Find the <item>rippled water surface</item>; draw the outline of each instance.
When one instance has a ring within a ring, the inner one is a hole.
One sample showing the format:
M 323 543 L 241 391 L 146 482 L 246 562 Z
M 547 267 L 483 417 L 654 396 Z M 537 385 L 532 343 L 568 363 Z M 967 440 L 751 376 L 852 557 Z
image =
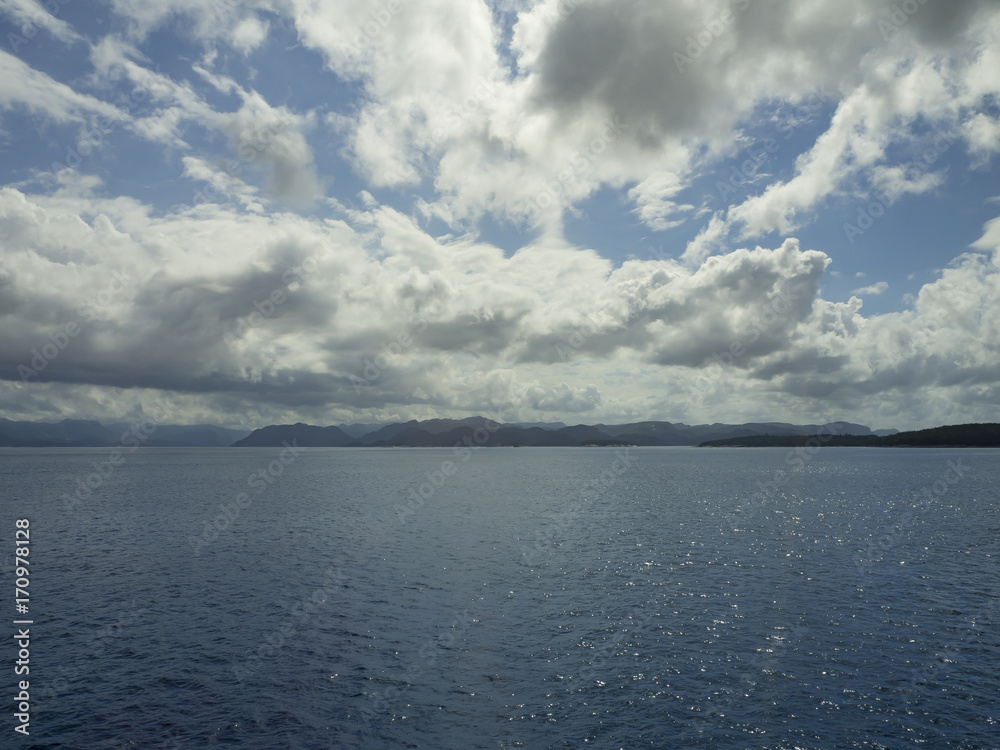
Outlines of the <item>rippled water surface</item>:
M 1000 748 L 1000 500 L 1000 450 L 824 449 L 814 456 L 776 449 L 484 449 L 470 455 L 435 449 L 309 449 L 294 457 L 265 449 L 140 449 L 68 504 L 66 500 L 109 456 L 104 449 L 0 450 L 1 538 L 12 539 L 15 517 L 31 522 L 31 741 L 19 741 L 5 710 L 3 747 L 90 748 L 248 747 L 262 748 Z M 13 585 L 13 544 L 0 549 L 6 587 Z M 5 670 L 4 695 L 15 686 Z

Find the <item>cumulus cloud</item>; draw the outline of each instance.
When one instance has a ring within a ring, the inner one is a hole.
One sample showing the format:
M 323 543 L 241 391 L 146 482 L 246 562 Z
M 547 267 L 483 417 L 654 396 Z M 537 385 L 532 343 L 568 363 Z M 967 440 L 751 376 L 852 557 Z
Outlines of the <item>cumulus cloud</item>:
M 694 174 L 726 158 L 738 142 L 741 128 L 761 121 L 761 108 L 778 100 L 794 105 L 808 101 L 837 107 L 828 131 L 799 162 L 795 175 L 713 217 L 687 251 L 690 263 L 723 249 L 731 231 L 743 242 L 771 232 L 793 233 L 826 198 L 839 192 L 879 188 L 903 193 L 928 191 L 940 183 L 932 168 L 909 180 L 886 156 L 890 145 L 914 141 L 924 119 L 985 153 L 994 150 L 993 129 L 976 109 L 1000 88 L 988 71 L 996 69 L 998 15 L 990 2 L 931 0 L 909 14 L 888 0 L 816 3 L 805 13 L 792 0 L 762 4 L 739 0 L 713 0 L 695 5 L 679 0 L 594 0 L 578 3 L 550 0 L 506 6 L 450 0 L 377 6 L 297 0 L 285 4 L 258 2 L 251 7 L 172 0 L 153 9 L 127 0 L 116 0 L 116 10 L 131 19 L 138 38 L 176 15 L 191 20 L 196 37 L 210 47 L 229 28 L 238 49 L 264 38 L 260 12 L 289 13 L 303 44 L 319 52 L 332 72 L 363 87 L 366 95 L 352 118 L 336 117 L 347 138 L 346 152 L 358 173 L 374 186 L 432 185 L 436 194 L 421 210 L 460 229 L 487 211 L 507 220 L 558 230 L 564 213 L 605 185 L 628 188 L 637 216 L 654 231 L 668 230 L 690 216 L 692 201 L 676 200 Z M 514 11 L 510 49 L 513 67 L 501 53 L 502 22 Z M 608 121 L 621 124 L 613 138 L 606 137 Z
M 829 257 L 789 241 L 775 249 L 746 249 L 710 259 L 696 270 L 672 261 L 629 261 L 617 269 L 598 256 L 563 247 L 528 246 L 511 257 L 469 238 L 434 240 L 406 217 L 380 206 L 326 223 L 289 214 L 253 215 L 209 204 L 158 218 L 137 201 L 105 200 L 78 190 L 56 199 L 7 188 L 0 191 L 3 309 L 7 345 L 0 354 L 6 403 L 13 406 L 18 386 L 43 384 L 51 395 L 126 388 L 129 393 L 154 393 L 193 412 L 247 412 L 335 414 L 458 413 L 502 405 L 519 418 L 642 412 L 652 383 L 669 381 L 671 395 L 658 407 L 689 409 L 716 392 L 748 398 L 824 398 L 850 414 L 879 396 L 954 391 L 964 384 L 995 390 L 996 318 L 983 312 L 1000 307 L 1000 274 L 995 251 L 970 253 L 921 290 L 912 311 L 864 319 L 860 301 L 828 303 L 817 294 Z M 616 377 L 623 369 L 634 374 L 635 383 Z M 69 322 L 80 329 L 66 340 Z
M 863 298 L 888 291 L 887 280 L 856 289 L 845 303 L 823 299 L 842 240 L 801 243 L 794 238 L 837 199 L 889 205 L 942 190 L 958 152 L 987 170 L 1000 146 L 995 110 L 1000 20 L 995 3 L 929 1 L 910 14 L 887 0 L 752 3 L 745 0 L 405 1 L 384 6 L 314 0 L 223 2 L 113 0 L 123 32 L 88 42 L 90 69 L 71 85 L 0 51 L 0 109 L 58 128 L 54 140 L 103 120 L 132 135 L 173 172 L 157 186 L 168 199 L 154 198 L 145 184 L 131 197 L 106 167 L 60 171 L 0 188 L 0 409 L 24 417 L 157 411 L 180 421 L 259 422 L 453 416 L 500 407 L 514 419 L 722 418 L 878 418 L 902 427 L 996 411 L 1000 219 L 896 312 L 866 316 Z M 616 194 L 631 225 L 669 237 L 680 260 L 634 259 L 619 263 L 567 240 L 566 220 L 603 190 Z M 243 69 L 288 32 L 321 64 L 306 106 Z M 750 142 L 749 132 L 773 126 L 775 169 L 756 168 L 741 196 L 722 208 L 694 192 Z M 152 33 L 174 30 L 201 50 L 197 60 L 159 66 L 146 43 Z M 530 231 L 516 246 L 498 247 L 478 233 L 486 222 Z M 35 11 L 34 0 L 0 0 L 0 9 L 18 21 Z M 43 24 L 60 43 L 84 41 L 58 17 Z M 142 106 L 121 102 L 121 92 L 141 91 Z
M 856 289 L 851 293 L 854 295 L 879 295 L 888 290 L 889 286 L 888 282 L 881 281 L 871 285 L 870 285 Z
M 269 24 L 253 14 L 237 23 L 233 29 L 231 37 L 232 45 L 245 54 L 259 47 L 266 37 L 269 29 Z

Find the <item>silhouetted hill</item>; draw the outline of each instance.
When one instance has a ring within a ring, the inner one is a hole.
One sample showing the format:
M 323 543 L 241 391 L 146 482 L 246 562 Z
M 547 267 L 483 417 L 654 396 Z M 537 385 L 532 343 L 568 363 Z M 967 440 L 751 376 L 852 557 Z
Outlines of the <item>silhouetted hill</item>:
M 232 447 L 280 447 L 286 442 L 301 447 L 344 447 L 356 441 L 351 436 L 336 426 L 321 427 L 297 423 L 293 425 L 273 425 L 256 430 L 245 438 L 234 443 Z
M 528 423 L 520 422 L 513 425 L 513 426 L 526 429 L 534 428 L 536 427 L 545 430 L 557 430 L 568 426 L 564 423 L 560 422 L 532 422 Z
M 125 423 L 103 424 L 95 421 L 66 419 L 55 423 L 15 421 L 0 419 L 0 447 L 112 447 L 121 443 L 123 434 L 131 430 L 133 425 Z M 227 446 L 249 434 L 248 430 L 237 430 L 210 425 L 156 425 L 154 429 L 142 443 L 149 446 L 193 446 L 216 447 Z
M 301 423 L 269 426 L 251 432 L 208 425 L 158 425 L 142 444 L 149 446 L 235 447 L 280 447 L 285 441 L 304 447 L 449 447 L 463 443 L 495 447 L 516 446 L 533 447 L 616 446 L 620 445 L 657 446 L 731 445 L 735 446 L 802 445 L 818 433 L 838 436 L 824 441 L 823 445 L 964 445 L 985 446 L 1000 445 L 996 424 L 959 425 L 902 433 L 891 430 L 872 431 L 868 426 L 836 421 L 825 425 L 797 425 L 779 422 L 764 422 L 736 425 L 719 423 L 696 425 L 658 421 L 645 421 L 614 425 L 566 425 L 559 423 L 498 424 L 482 416 L 460 419 L 436 419 L 389 424 L 357 424 L 323 427 Z M 120 444 L 123 434 L 132 427 L 123 423 L 103 424 L 95 421 L 66 419 L 56 423 L 20 422 L 0 419 L 0 447 L 108 447 Z
M 930 447 L 935 446 L 1000 447 L 1000 423 L 973 423 L 971 424 L 944 426 L 916 431 L 904 432 L 878 438 L 880 446 L 921 446 Z
M 818 444 L 824 446 L 905 447 L 1000 447 L 1000 424 L 990 423 L 976 423 L 961 425 L 945 426 L 916 431 L 877 435 L 833 435 L 827 434 L 799 435 L 752 435 L 714 440 L 701 443 L 701 447 L 793 447 Z
M 163 447 L 227 447 L 250 434 L 250 430 L 238 430 L 211 425 L 194 425 L 190 426 L 168 425 L 159 425 L 145 442 L 145 445 Z M 123 425 L 117 433 L 120 437 L 121 433 L 129 429 L 129 425 Z
M 596 425 L 604 432 L 613 438 L 640 446 L 671 446 L 696 445 L 708 441 L 766 434 L 773 435 L 812 435 L 821 431 L 830 434 L 872 435 L 870 427 L 844 422 L 835 422 L 824 425 L 795 425 L 787 423 L 772 422 L 731 425 L 718 423 L 699 425 L 651 421 L 620 425 Z
M 609 446 L 624 444 L 642 446 L 693 446 L 708 440 L 759 436 L 765 434 L 806 437 L 820 430 L 836 434 L 873 435 L 869 427 L 843 422 L 835 422 L 828 425 L 795 425 L 784 423 L 751 423 L 743 425 L 714 424 L 693 426 L 652 421 L 618 425 L 578 425 L 557 427 L 551 423 L 537 423 L 533 425 L 498 424 L 480 415 L 459 420 L 448 419 L 416 420 L 383 426 L 367 434 L 342 436 L 324 437 L 319 431 L 339 428 L 323 428 L 302 424 L 263 428 L 236 445 L 280 446 L 284 440 L 298 439 L 298 444 L 328 447 L 352 446 L 393 447 L 450 447 L 462 443 L 496 447 L 525 446 L 573 447 L 582 445 Z
M 354 423 L 350 424 L 341 424 L 336 426 L 342 430 L 353 438 L 358 438 L 371 433 L 385 426 L 385 423 L 371 423 L 367 424 L 361 423 Z
M 385 426 L 371 433 L 360 436 L 359 440 L 362 444 L 375 446 L 380 445 L 386 445 L 403 431 L 409 428 L 414 428 L 419 424 L 415 419 L 405 423 L 396 423 Z
M 851 446 L 860 447 L 877 447 L 877 437 L 870 435 L 832 435 L 825 433 L 821 435 L 751 435 L 702 442 L 699 447 L 798 447 L 802 446 L 845 447 Z
M 118 436 L 110 429 L 95 421 L 66 419 L 56 423 L 43 423 L 16 421 L 0 419 L 0 447 L 67 447 L 110 446 L 115 444 Z

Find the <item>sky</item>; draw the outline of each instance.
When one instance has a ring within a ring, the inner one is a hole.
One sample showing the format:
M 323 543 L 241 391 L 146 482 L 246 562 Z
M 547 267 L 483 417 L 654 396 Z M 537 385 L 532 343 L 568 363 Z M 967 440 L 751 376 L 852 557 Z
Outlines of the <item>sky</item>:
M 47 0 L 0 0 L 0 417 L 47 422 L 66 418 L 257 427 L 273 423 L 379 422 L 482 414 L 505 421 L 632 422 L 852 421 L 878 428 L 909 429 L 1000 418 L 1000 2 L 979 0 L 372 0 Z

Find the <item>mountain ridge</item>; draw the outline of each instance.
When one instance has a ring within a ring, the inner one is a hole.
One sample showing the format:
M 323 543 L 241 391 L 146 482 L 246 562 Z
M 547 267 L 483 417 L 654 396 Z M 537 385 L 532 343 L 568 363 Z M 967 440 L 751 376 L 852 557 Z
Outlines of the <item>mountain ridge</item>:
M 248 437 L 235 443 L 233 447 L 280 447 L 286 440 L 299 439 L 298 445 L 313 447 L 449 447 L 471 440 L 477 445 L 501 447 L 567 447 L 584 445 L 695 446 L 708 440 L 725 439 L 767 434 L 807 436 L 822 430 L 837 435 L 846 434 L 874 436 L 874 432 L 867 426 L 840 421 L 819 425 L 798 425 L 780 422 L 756 422 L 734 425 L 719 423 L 708 425 L 689 425 L 652 420 L 616 425 L 574 425 L 557 427 L 552 423 L 498 423 L 481 416 L 455 420 L 449 419 L 415 420 L 387 425 L 367 434 L 350 434 L 337 427 L 324 428 L 311 425 L 271 425 L 255 431 Z M 331 433 L 327 442 L 320 444 L 319 430 L 336 430 L 341 434 Z
M 92 420 L 63 419 L 57 422 L 40 422 L 16 421 L 0 418 L 0 447 L 114 447 L 129 439 L 128 435 L 136 425 L 120 422 L 103 423 Z M 142 445 L 160 447 L 226 447 L 250 434 L 251 430 L 240 430 L 205 424 L 191 425 L 160 425 L 148 421 L 141 423 L 146 426 L 140 432 Z M 140 439 L 137 434 L 130 439 Z
M 818 433 L 859 436 L 851 445 L 899 435 L 899 430 L 874 430 L 864 425 L 842 421 L 829 422 L 824 425 L 766 421 L 732 424 L 720 423 L 689 425 L 684 423 L 649 420 L 618 424 L 570 425 L 560 422 L 524 422 L 498 423 L 480 415 L 460 419 L 434 419 L 387 423 L 360 423 L 320 426 L 301 423 L 265 426 L 253 431 L 219 427 L 215 425 L 149 425 L 141 444 L 156 447 L 178 446 L 197 447 L 281 447 L 286 441 L 304 447 L 450 447 L 462 442 L 499 447 L 642 446 L 696 446 L 715 441 L 735 441 L 728 444 L 737 445 L 743 440 L 753 445 L 810 438 Z M 58 422 L 18 422 L 0 418 L 0 447 L 111 447 L 119 444 L 133 427 L 127 423 L 103 423 L 92 420 L 65 419 Z
M 755 435 L 706 441 L 699 447 L 801 447 L 812 446 L 865 447 L 1000 447 L 1000 423 L 968 423 L 960 425 L 950 425 L 933 428 L 882 435 L 875 433 L 871 435 L 838 435 L 820 434 L 804 436 Z

